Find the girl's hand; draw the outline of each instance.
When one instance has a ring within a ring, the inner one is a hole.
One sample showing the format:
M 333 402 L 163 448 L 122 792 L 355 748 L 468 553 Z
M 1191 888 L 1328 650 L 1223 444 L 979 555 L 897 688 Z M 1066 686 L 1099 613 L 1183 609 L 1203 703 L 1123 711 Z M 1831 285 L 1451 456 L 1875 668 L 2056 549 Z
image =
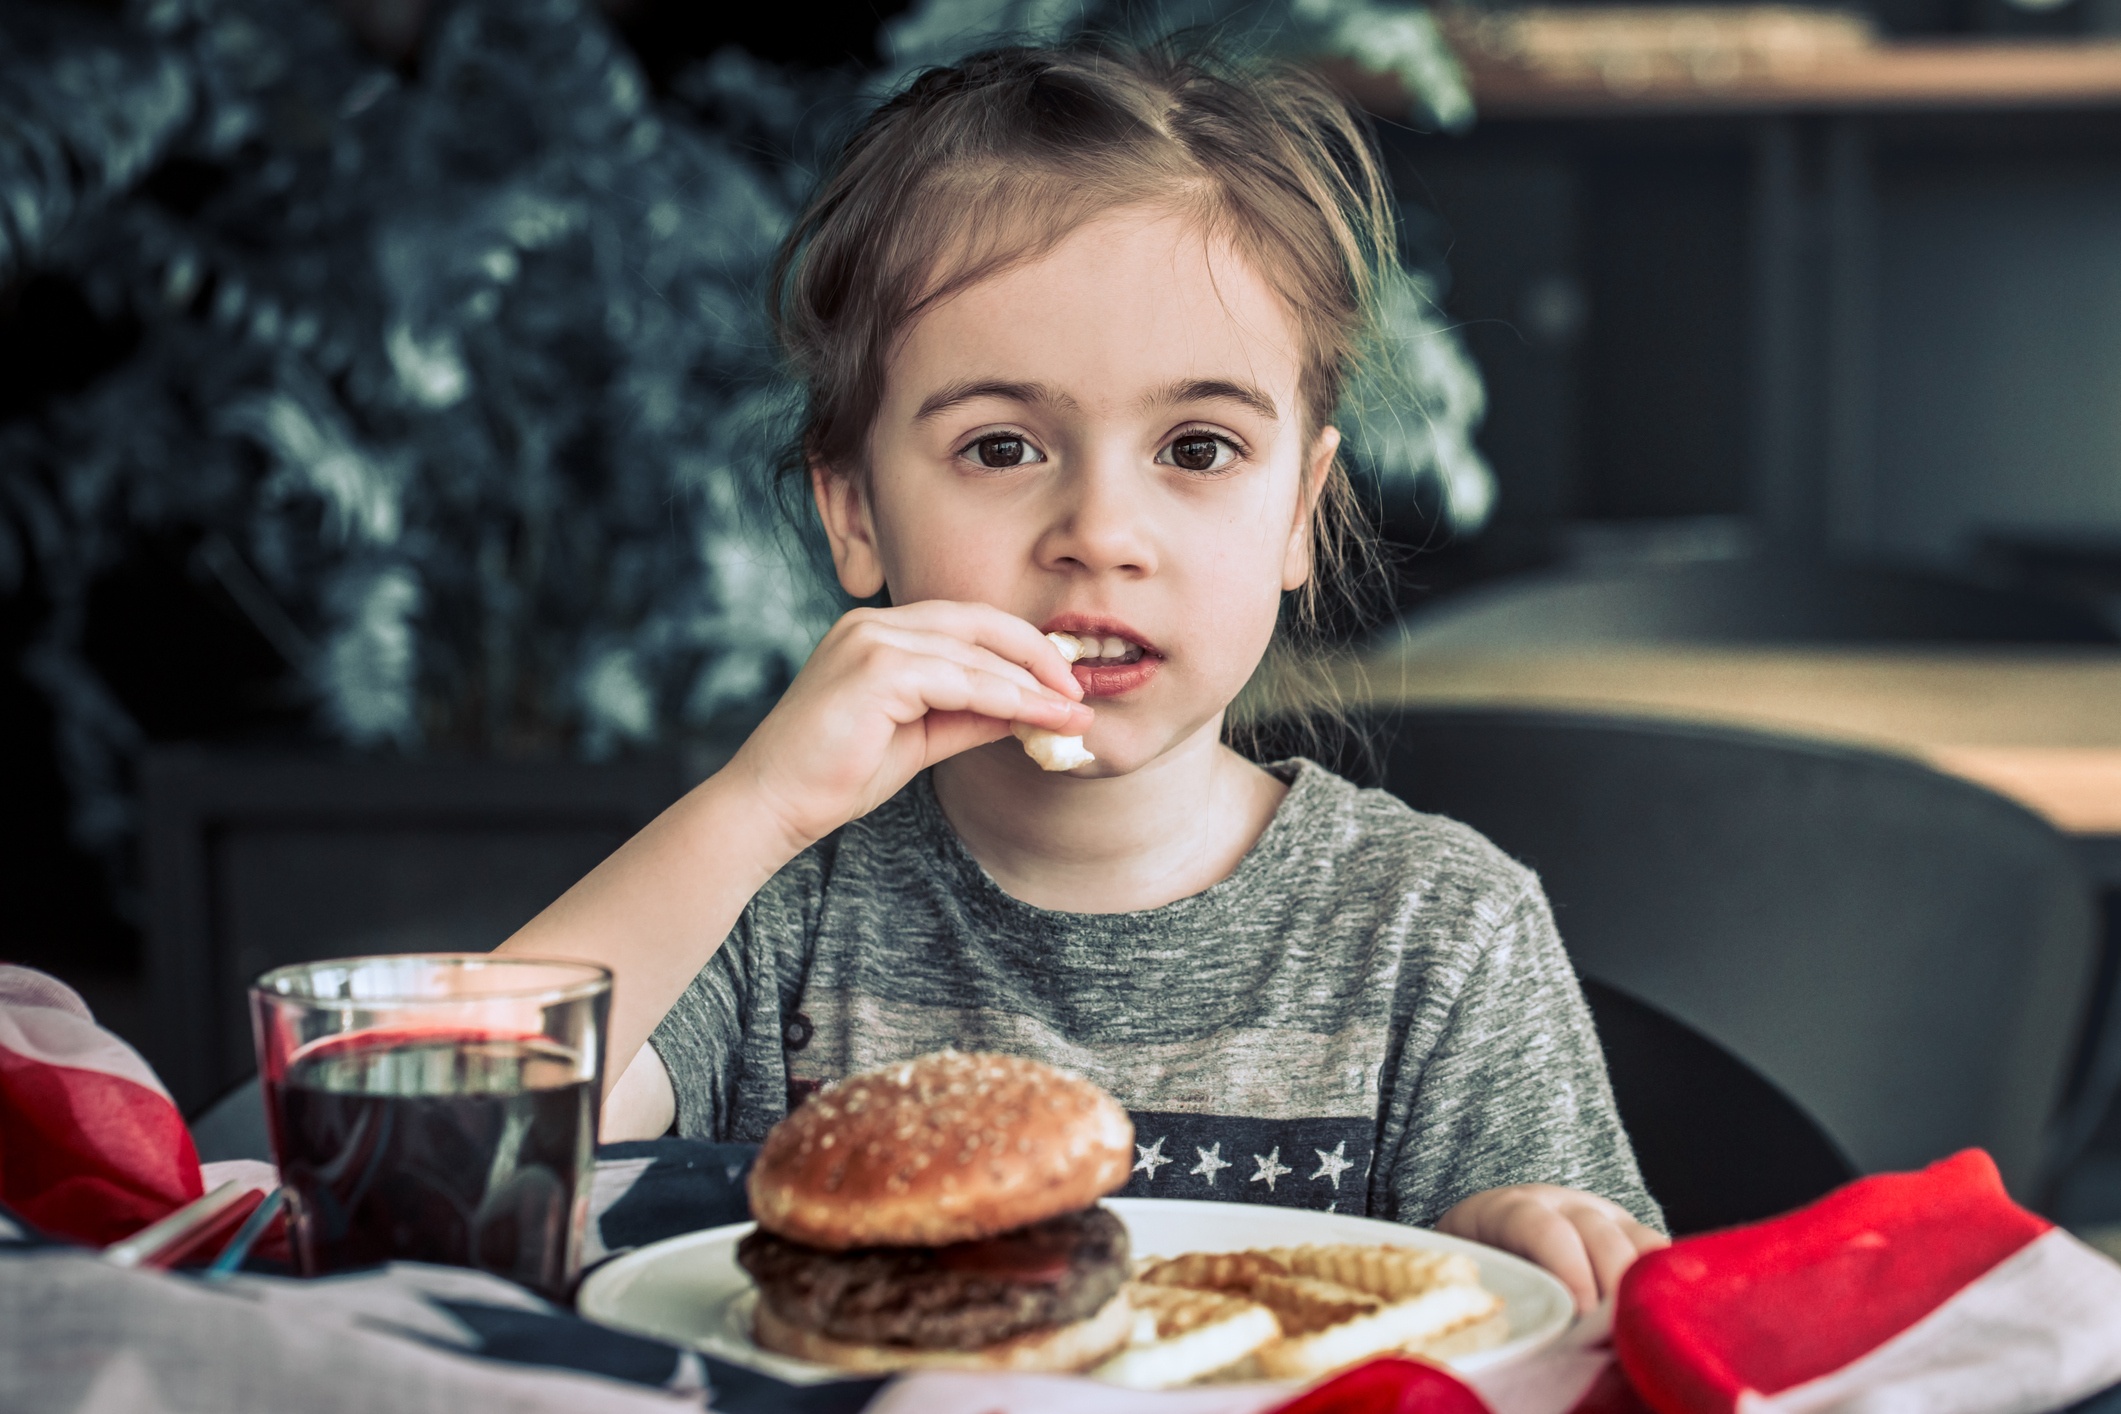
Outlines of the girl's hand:
M 1041 632 L 1024 620 L 984 604 L 929 601 L 899 607 L 851 610 L 827 633 L 779 702 L 725 769 L 750 786 L 786 835 L 791 854 L 885 802 L 919 771 L 945 758 L 1008 735 L 1011 723 L 1022 722 L 1070 735 L 1081 735 L 1093 719 L 1071 670 Z
M 1437 1230 L 1510 1251 L 1540 1265 L 1558 1277 L 1574 1296 L 1579 1311 L 1588 1311 L 1615 1293 L 1623 1273 L 1639 1254 L 1669 1245 L 1669 1239 L 1649 1228 L 1613 1202 L 1586 1192 L 1548 1184 L 1526 1184 L 1481 1191 L 1461 1200 L 1436 1223 Z

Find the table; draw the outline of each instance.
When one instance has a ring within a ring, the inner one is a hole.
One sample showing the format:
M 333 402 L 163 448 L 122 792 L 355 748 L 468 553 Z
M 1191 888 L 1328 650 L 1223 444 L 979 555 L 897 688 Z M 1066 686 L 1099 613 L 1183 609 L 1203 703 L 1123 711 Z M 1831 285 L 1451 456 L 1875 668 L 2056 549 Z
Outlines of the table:
M 2015 799 L 2066 832 L 2083 837 L 2121 837 L 2121 651 L 2102 648 L 1717 648 L 1627 645 L 1593 649 L 1423 652 L 1394 644 L 1342 663 L 1335 672 L 1340 689 L 1352 704 L 1542 707 L 1644 716 L 1778 731 L 1907 755 Z

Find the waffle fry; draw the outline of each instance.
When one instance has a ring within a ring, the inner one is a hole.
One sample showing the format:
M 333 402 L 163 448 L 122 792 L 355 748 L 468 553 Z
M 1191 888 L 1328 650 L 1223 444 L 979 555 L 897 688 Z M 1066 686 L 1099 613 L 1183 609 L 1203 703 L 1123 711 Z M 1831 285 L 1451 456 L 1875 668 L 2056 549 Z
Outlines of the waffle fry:
M 1457 1327 L 1442 1334 L 1404 1347 L 1408 1352 L 1434 1361 L 1448 1361 L 1494 1348 L 1504 1343 L 1510 1336 L 1510 1322 L 1507 1312 L 1499 1306 L 1490 1316 Z
M 1385 1246 L 1320 1245 L 1268 1250 L 1263 1255 L 1279 1263 L 1291 1274 L 1331 1281 L 1390 1300 L 1405 1299 L 1441 1285 L 1479 1285 L 1476 1264 L 1464 1254 Z
M 1098 1378 L 1132 1389 L 1171 1389 L 1200 1380 L 1238 1363 L 1277 1338 L 1281 1330 L 1273 1313 L 1263 1305 L 1218 1292 L 1136 1282 L 1127 1287 L 1138 1328 L 1132 1344 L 1091 1372 Z
M 1381 1310 L 1387 1303 L 1375 1295 L 1314 1277 L 1269 1275 L 1257 1279 L 1248 1294 L 1274 1311 L 1285 1333 L 1291 1336 L 1310 1334 Z
M 1441 1360 L 1493 1347 L 1507 1338 L 1509 1325 L 1501 1300 L 1478 1285 L 1478 1266 L 1465 1255 L 1408 1248 L 1348 1244 L 1183 1255 L 1144 1263 L 1133 1290 L 1181 1290 L 1198 1297 L 1266 1308 L 1281 1333 L 1215 1369 L 1226 1379 L 1235 1373 L 1272 1379 L 1313 1379 L 1384 1351 L 1404 1351 Z M 1183 1367 L 1177 1356 L 1164 1364 L 1146 1358 L 1140 1367 L 1157 1375 Z M 1217 1308 L 1189 1306 L 1179 1297 L 1173 1310 L 1203 1311 Z
M 1442 1286 L 1407 1300 L 1388 1303 L 1315 1331 L 1283 1338 L 1257 1352 L 1261 1370 L 1272 1378 L 1313 1379 L 1374 1355 L 1422 1343 L 1490 1316 L 1500 1304 L 1496 1297 L 1477 1286 Z
M 1230 1253 L 1190 1253 L 1171 1258 L 1150 1261 L 1138 1273 L 1137 1280 L 1148 1284 L 1247 1294 L 1263 1276 L 1290 1274 L 1289 1269 L 1275 1258 L 1263 1252 L 1250 1251 Z

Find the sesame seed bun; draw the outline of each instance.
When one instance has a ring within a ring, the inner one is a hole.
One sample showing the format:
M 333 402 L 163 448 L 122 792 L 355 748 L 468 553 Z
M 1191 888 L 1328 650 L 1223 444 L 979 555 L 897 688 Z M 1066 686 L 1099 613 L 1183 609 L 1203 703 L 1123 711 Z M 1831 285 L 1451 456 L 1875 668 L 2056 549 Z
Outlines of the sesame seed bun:
M 1113 1097 L 1079 1076 L 1017 1056 L 943 1051 L 839 1082 L 819 1092 L 770 1131 L 748 1179 L 749 1204 L 760 1226 L 787 1239 L 834 1252 L 869 1246 L 936 1246 L 985 1238 L 1089 1206 L 1125 1183 L 1133 1159 L 1131 1122 Z

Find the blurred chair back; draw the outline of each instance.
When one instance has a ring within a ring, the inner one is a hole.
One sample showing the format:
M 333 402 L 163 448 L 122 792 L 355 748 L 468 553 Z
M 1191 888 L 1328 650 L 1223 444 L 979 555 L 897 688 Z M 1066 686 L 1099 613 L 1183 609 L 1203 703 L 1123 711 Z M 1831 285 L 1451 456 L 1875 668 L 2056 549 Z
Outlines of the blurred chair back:
M 356 954 L 491 949 L 591 869 L 698 779 L 681 761 L 656 759 L 593 764 L 562 761 L 450 760 L 295 757 L 171 746 L 148 754 L 142 773 L 147 894 L 147 971 L 155 1025 L 147 1055 L 181 1107 L 191 1110 L 216 1098 L 256 1069 L 246 988 L 261 972 L 289 963 Z
M 1418 808 L 1465 820 L 1540 873 L 1579 971 L 1664 1011 L 1712 1039 L 1799 1101 L 1863 1171 L 1908 1168 L 1972 1144 L 1988 1148 L 2018 1195 L 2031 1198 L 2092 983 L 2096 942 L 2089 889 L 2066 842 L 2046 824 L 2006 799 L 1907 760 L 1747 731 L 1531 711 L 1401 710 L 1379 722 L 1386 786 Z
M 1876 566 L 1764 559 L 1591 570 L 1544 570 L 1483 584 L 1409 613 L 1399 624 L 1407 646 L 1420 651 L 1470 651 L 1532 647 L 1566 647 L 1599 642 L 1769 644 L 1896 643 L 2113 643 L 2121 637 L 2095 610 L 2066 600 L 1984 586 L 1926 573 Z
M 1856 1176 L 1853 1166 L 1814 1119 L 1777 1087 L 1711 1040 L 1652 1005 L 1587 976 L 1581 982 L 1600 1037 L 1616 1102 L 1647 1184 L 1676 1236 L 1761 1220 L 1802 1206 Z

